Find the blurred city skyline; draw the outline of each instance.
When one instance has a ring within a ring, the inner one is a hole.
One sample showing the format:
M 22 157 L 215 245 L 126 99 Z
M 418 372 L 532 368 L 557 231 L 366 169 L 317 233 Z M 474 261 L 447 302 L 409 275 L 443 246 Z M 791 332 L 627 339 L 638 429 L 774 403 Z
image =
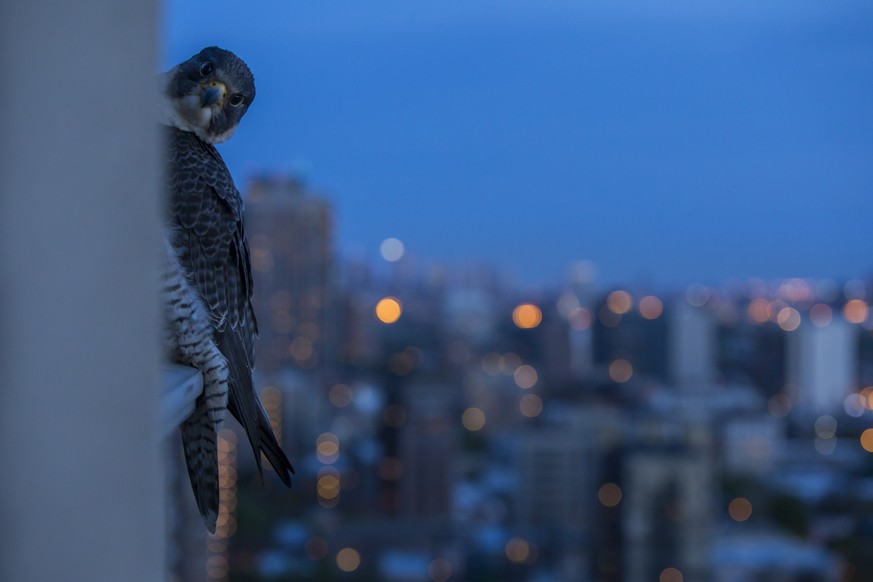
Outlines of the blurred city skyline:
M 532 294 L 484 269 L 424 273 L 403 260 L 402 241 L 387 238 L 380 246 L 384 270 L 364 261 L 341 266 L 334 252 L 334 212 L 328 200 L 291 177 L 268 176 L 247 183 L 247 220 L 260 330 L 257 383 L 272 425 L 297 466 L 297 486 L 290 493 L 259 482 L 250 455 L 233 456 L 237 440 L 230 427 L 222 432 L 226 497 L 218 535 L 207 540 L 206 574 L 213 580 L 326 580 L 606 582 L 770 582 L 861 582 L 872 573 L 870 530 L 873 501 L 873 326 L 870 281 L 823 282 L 795 279 L 719 287 L 693 285 L 680 294 L 647 295 L 637 287 L 610 289 L 584 278 Z M 197 537 L 180 538 L 182 566 L 202 571 L 204 542 Z
M 393 236 L 403 241 L 408 254 L 429 263 L 485 263 L 521 282 L 538 284 L 560 280 L 570 265 L 585 258 L 598 265 L 604 285 L 641 281 L 664 287 L 750 278 L 858 278 L 868 274 L 867 223 L 872 210 L 873 114 L 868 99 L 873 89 L 873 7 L 863 2 L 671 3 L 479 2 L 424 3 L 382 2 L 364 7 L 346 1 L 324 5 L 269 1 L 246 7 L 246 19 L 232 3 L 169 2 L 165 6 L 165 68 L 214 43 L 239 53 L 255 72 L 259 95 L 236 136 L 220 148 L 241 187 L 260 172 L 295 173 L 330 196 L 337 214 L 336 238 L 339 254 L 378 257 L 380 243 Z

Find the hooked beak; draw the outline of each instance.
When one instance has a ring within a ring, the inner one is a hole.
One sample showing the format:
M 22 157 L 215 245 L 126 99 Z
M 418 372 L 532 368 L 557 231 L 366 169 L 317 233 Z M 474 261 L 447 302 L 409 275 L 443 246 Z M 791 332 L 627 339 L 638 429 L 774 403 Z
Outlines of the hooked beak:
M 202 107 L 209 107 L 213 105 L 222 103 L 227 92 L 226 86 L 222 83 L 217 81 L 213 81 L 206 85 L 201 85 L 201 103 Z

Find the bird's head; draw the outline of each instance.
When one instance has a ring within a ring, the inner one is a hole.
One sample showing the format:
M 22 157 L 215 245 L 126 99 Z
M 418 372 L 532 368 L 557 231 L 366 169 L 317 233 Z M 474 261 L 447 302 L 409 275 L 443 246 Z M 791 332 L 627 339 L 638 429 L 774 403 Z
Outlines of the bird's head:
M 208 47 L 163 75 L 162 82 L 166 84 L 162 87 L 166 110 L 163 115 L 165 122 L 182 130 L 192 132 L 205 141 L 212 144 L 224 142 L 231 137 L 255 96 L 255 88 L 253 75 L 244 61 L 231 52 L 217 47 Z

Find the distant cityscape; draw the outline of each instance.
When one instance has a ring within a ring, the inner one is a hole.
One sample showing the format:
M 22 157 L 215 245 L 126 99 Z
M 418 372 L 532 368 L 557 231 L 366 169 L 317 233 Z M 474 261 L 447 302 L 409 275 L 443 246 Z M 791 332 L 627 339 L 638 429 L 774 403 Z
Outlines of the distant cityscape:
M 265 408 L 298 473 L 291 492 L 257 476 L 251 450 L 237 450 L 236 425 L 227 422 L 220 444 L 222 507 L 216 535 L 205 535 L 181 468 L 174 503 L 177 518 L 172 568 L 179 580 L 302 581 L 770 582 L 873 581 L 873 352 L 872 281 L 751 280 L 714 288 L 696 284 L 664 296 L 645 288 L 600 286 L 592 263 L 580 262 L 551 287 L 519 289 L 488 267 L 424 266 L 409 260 L 402 241 L 387 237 L 380 247 L 380 265 L 361 258 L 340 258 L 334 247 L 334 211 L 328 199 L 292 177 L 257 177 L 246 186 L 247 220 L 260 331 L 256 374 Z

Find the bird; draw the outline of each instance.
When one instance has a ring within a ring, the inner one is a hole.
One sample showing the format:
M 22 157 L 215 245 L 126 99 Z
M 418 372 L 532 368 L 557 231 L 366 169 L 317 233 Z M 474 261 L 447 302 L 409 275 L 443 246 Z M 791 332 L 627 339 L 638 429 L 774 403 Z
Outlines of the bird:
M 252 303 L 253 287 L 250 253 L 245 231 L 243 200 L 216 146 L 231 138 L 255 97 L 254 77 L 245 62 L 232 52 L 215 46 L 206 48 L 159 76 L 160 106 L 159 113 L 166 137 L 165 181 L 167 190 L 165 236 L 167 245 L 162 284 L 167 326 L 165 342 L 172 359 L 198 368 L 204 376 L 204 392 L 196 399 L 194 412 L 181 424 L 183 449 L 195 499 L 208 530 L 214 533 L 219 508 L 216 433 L 225 416 L 225 407 L 241 425 L 251 446 L 259 473 L 263 479 L 262 453 L 286 486 L 291 487 L 294 468 L 278 442 L 254 386 L 252 371 L 255 364 L 254 343 L 259 331 Z

